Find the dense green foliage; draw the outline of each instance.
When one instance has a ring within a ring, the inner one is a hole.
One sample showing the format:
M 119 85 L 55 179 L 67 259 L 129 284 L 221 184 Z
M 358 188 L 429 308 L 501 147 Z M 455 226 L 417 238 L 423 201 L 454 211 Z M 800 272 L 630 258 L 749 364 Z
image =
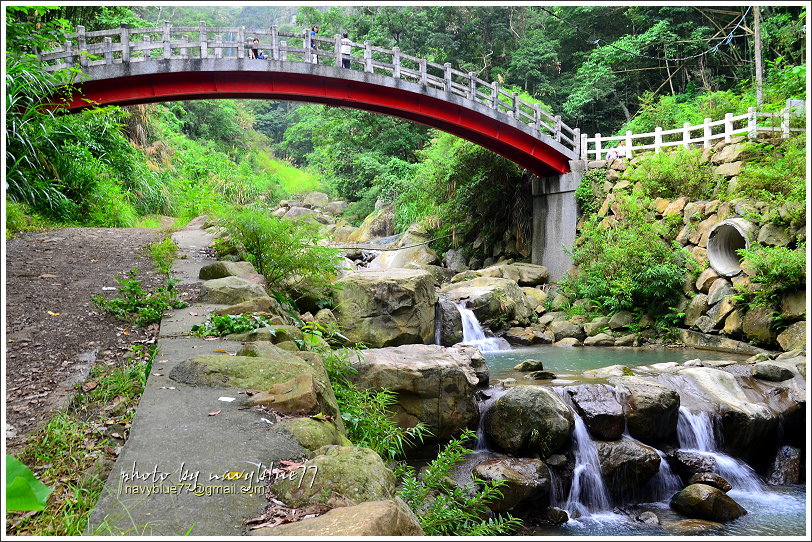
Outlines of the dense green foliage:
M 614 199 L 618 209 L 613 221 L 603 221 L 595 215 L 590 216 L 585 222 L 571 254 L 577 269 L 563 280 L 562 286 L 572 299 L 586 298 L 597 302 L 602 310 L 609 313 L 624 310 L 662 314 L 675 303 L 681 294 L 681 288 L 690 260 L 688 253 L 677 244 L 671 246 L 663 240 L 662 225 L 649 217 L 641 202 L 633 198 L 619 196 Z
M 211 314 L 206 322 L 192 326 L 191 333 L 200 336 L 222 336 L 237 333 L 243 333 L 251 331 L 260 327 L 267 327 L 272 325 L 269 319 L 264 316 L 254 313 L 248 314 L 230 315 L 232 314 L 221 315 Z
M 464 445 L 475 438 L 474 432 L 465 429 L 461 436 L 450 440 L 438 454 L 418 475 L 412 466 L 401 467 L 402 482 L 399 494 L 416 512 L 422 528 L 427 536 L 490 536 L 502 534 L 509 534 L 522 525 L 521 520 L 508 515 L 504 517 L 492 513 L 487 505 L 503 497 L 499 488 L 507 482 L 474 480 L 479 487 L 473 495 L 468 494 L 464 489 L 448 479 L 452 471 L 472 451 Z
M 800 243 L 795 250 L 780 246 L 774 247 L 752 244 L 749 250 L 743 249 L 737 251 L 744 261 L 742 265 L 753 272 L 752 280 L 762 286 L 753 293 L 752 302 L 757 305 L 772 305 L 776 307 L 780 305 L 781 296 L 786 293 L 804 289 L 806 285 L 806 243 Z
M 294 221 L 280 219 L 260 212 L 249 210 L 241 210 L 222 220 L 231 238 L 244 252 L 247 258 L 266 279 L 268 287 L 300 298 L 304 293 L 322 292 L 325 297 L 329 294 L 330 284 L 335 277 L 339 261 L 338 250 L 319 245 L 320 237 L 318 225 L 308 220 Z
M 633 183 L 640 183 L 646 196 L 655 197 L 672 198 L 687 196 L 692 201 L 696 200 L 711 199 L 716 182 L 713 172 L 714 166 L 701 159 L 702 149 L 687 150 L 681 147 L 671 152 L 655 153 L 646 154 L 637 164 L 625 171 L 624 178 Z

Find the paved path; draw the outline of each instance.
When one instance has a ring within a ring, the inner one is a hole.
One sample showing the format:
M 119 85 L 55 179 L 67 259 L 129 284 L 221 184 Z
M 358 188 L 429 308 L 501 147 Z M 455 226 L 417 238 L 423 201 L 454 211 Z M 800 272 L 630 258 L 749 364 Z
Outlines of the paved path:
M 247 396 L 238 388 L 194 387 L 173 381 L 167 377 L 174 366 L 190 358 L 220 350 L 234 354 L 241 343 L 221 339 L 213 341 L 185 335 L 194 324 L 202 322 L 216 305 L 194 305 L 176 311 L 162 320 L 157 355 L 127 441 L 110 474 L 102 494 L 89 520 L 85 534 L 175 535 L 238 535 L 244 533 L 244 520 L 260 515 L 266 503 L 260 465 L 267 466 L 274 462 L 301 458 L 307 453 L 298 443 L 269 431 L 270 426 L 262 412 L 243 408 Z M 200 254 L 200 249 L 210 245 L 212 238 L 198 227 L 191 225 L 173 236 L 179 247 L 179 258 L 173 267 L 173 275 L 187 285 L 198 282 L 199 268 L 213 261 Z M 233 480 L 223 479 L 225 473 L 243 473 L 242 477 Z M 236 398 L 231 402 L 221 401 L 221 397 Z

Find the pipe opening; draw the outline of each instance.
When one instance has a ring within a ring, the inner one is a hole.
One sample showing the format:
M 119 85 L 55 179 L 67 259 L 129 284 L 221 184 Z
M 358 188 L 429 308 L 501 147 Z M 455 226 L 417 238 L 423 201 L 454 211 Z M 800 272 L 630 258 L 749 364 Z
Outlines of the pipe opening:
M 710 232 L 707 248 L 709 262 L 711 266 L 719 275 L 728 277 L 736 275 L 741 271 L 741 265 L 742 257 L 736 252 L 741 249 L 749 249 L 749 238 L 755 227 L 752 223 L 741 219 L 730 219 L 718 223 Z

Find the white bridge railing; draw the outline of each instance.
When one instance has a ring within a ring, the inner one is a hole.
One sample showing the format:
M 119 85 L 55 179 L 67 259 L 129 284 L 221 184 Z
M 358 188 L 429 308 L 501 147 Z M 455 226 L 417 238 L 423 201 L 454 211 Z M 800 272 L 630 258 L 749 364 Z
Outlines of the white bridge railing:
M 563 123 L 560 116 L 552 116 L 535 104 L 528 103 L 513 93 L 502 89 L 497 82 L 487 82 L 477 77 L 474 72 L 465 73 L 453 68 L 450 63 L 438 64 L 402 53 L 398 48 L 389 50 L 373 46 L 367 41 L 360 43 L 350 42 L 354 56 L 341 55 L 341 39 L 339 35 L 330 38 L 310 36 L 308 31 L 301 33 L 284 33 L 273 27 L 269 30 L 256 30 L 247 34 L 245 28 L 208 27 L 202 22 L 197 26 L 173 26 L 166 22 L 162 26 L 150 28 L 131 28 L 125 24 L 116 29 L 87 32 L 81 25 L 59 48 L 39 53 L 39 58 L 49 71 L 75 67 L 85 68 L 118 63 L 132 63 L 168 59 L 207 58 L 248 58 L 250 48 L 263 49 L 268 61 L 316 63 L 339 67 L 343 58 L 350 60 L 351 68 L 400 79 L 436 89 L 449 95 L 460 96 L 499 111 L 529 126 L 536 137 L 548 136 L 573 152 L 576 157 L 581 155 L 582 138 L 579 129 L 573 129 Z M 259 45 L 251 44 L 254 38 L 259 39 Z
M 751 106 L 746 114 L 735 116 L 728 112 L 722 120 L 713 121 L 706 117 L 703 124 L 697 125 L 684 124 L 682 128 L 667 130 L 656 127 L 654 132 L 638 134 L 627 131 L 625 135 L 603 137 L 599 132 L 593 137 L 589 137 L 585 134 L 581 134 L 580 156 L 582 160 L 599 160 L 615 147 L 606 145 L 611 142 L 624 142 L 627 157 L 642 151 L 653 150 L 658 153 L 665 148 L 681 146 L 687 149 L 694 147 L 708 148 L 720 138 L 729 143 L 734 135 L 746 135 L 751 139 L 755 139 L 762 133 L 779 133 L 782 138 L 789 138 L 792 132 L 804 132 L 807 128 L 791 126 L 791 120 L 803 112 L 803 108 L 789 106 L 776 113 L 759 112 Z

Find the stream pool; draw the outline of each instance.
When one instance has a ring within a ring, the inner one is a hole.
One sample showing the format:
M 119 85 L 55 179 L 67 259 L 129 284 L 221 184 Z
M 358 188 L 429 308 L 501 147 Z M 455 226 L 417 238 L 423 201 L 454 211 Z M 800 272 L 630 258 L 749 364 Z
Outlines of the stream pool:
M 538 528 L 522 531 L 522 535 L 562 537 L 635 536 L 657 537 L 661 536 L 762 537 L 797 537 L 806 535 L 807 508 L 806 486 L 763 486 L 760 491 L 731 491 L 730 495 L 748 511 L 747 515 L 718 527 L 707 527 L 683 517 L 671 511 L 667 501 L 625 506 L 621 511 L 617 509 L 571 520 L 562 526 Z M 492 384 L 500 379 L 515 378 L 518 384 L 539 384 L 539 381 L 526 381 L 523 373 L 512 370 L 515 365 L 527 359 L 542 360 L 545 370 L 554 372 L 559 379 L 578 379 L 583 371 L 615 365 L 636 366 L 670 362 L 681 363 L 690 359 L 744 361 L 748 356 L 686 348 L 633 348 L 589 347 L 563 348 L 547 345 L 528 347 L 516 347 L 511 350 L 482 352 L 489 366 Z M 634 518 L 646 510 L 655 512 L 660 519 L 660 525 L 648 526 Z

